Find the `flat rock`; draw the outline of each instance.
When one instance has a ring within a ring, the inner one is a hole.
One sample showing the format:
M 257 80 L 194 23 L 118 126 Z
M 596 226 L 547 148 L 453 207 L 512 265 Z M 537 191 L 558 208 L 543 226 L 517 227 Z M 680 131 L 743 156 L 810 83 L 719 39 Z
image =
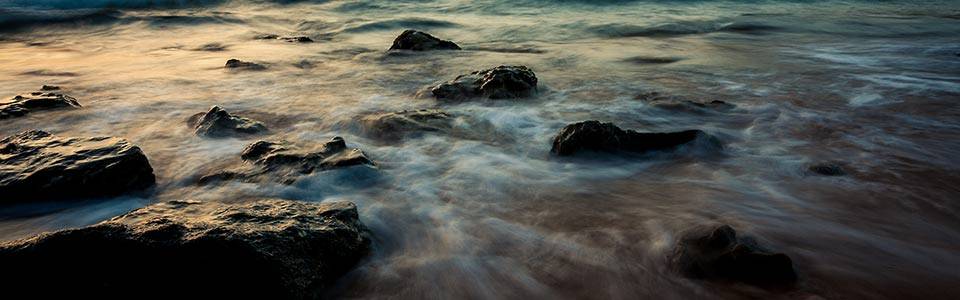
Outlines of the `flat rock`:
M 431 88 L 432 95 L 441 100 L 461 100 L 473 98 L 508 99 L 529 97 L 536 92 L 538 80 L 533 71 L 525 66 L 500 66 L 490 69 L 477 71 L 459 76 L 451 81 L 440 84 Z
M 321 290 L 350 269 L 369 251 L 370 239 L 369 232 L 359 220 L 356 206 L 349 202 L 311 203 L 283 200 L 259 200 L 245 203 L 229 204 L 215 202 L 175 201 L 163 202 L 142 208 L 101 223 L 82 228 L 65 230 L 0 244 L 0 263 L 4 270 L 2 277 L 4 292 L 41 298 L 52 296 L 119 298 L 149 291 L 151 297 L 180 297 L 188 293 L 191 297 L 296 299 L 317 298 Z
M 242 117 L 232 115 L 218 106 L 213 106 L 208 112 L 195 115 L 187 122 L 194 128 L 197 135 L 207 137 L 225 137 L 243 135 L 251 135 L 264 133 L 268 130 L 261 122 Z
M 462 50 L 455 42 L 440 39 L 424 32 L 408 29 L 401 33 L 394 41 L 390 49 L 388 50 L 405 50 L 418 51 L 441 50 Z
M 29 95 L 18 95 L 14 97 L 8 102 L 4 103 L 0 103 L 0 119 L 4 119 L 23 116 L 29 113 L 39 111 L 66 108 L 77 108 L 81 107 L 78 101 L 74 98 L 65 94 L 57 92 L 60 88 L 56 86 L 52 86 L 44 85 L 40 91 L 30 93 Z
M 422 109 L 420 110 L 408 110 L 373 114 L 362 117 L 361 124 L 366 135 L 377 139 L 390 140 L 399 140 L 406 136 L 426 132 L 432 132 L 449 131 L 453 126 L 454 116 L 441 110 L 435 109 Z
M 88 198 L 117 196 L 125 193 L 144 189 L 155 184 L 155 176 L 147 158 L 140 148 L 123 139 L 114 137 L 58 137 L 44 131 L 34 130 L 20 133 L 0 140 L 0 195 L 3 195 L 0 204 L 47 200 L 72 200 Z
M 791 285 L 798 279 L 791 260 L 786 254 L 769 252 L 758 245 L 754 240 L 747 238 L 739 238 L 734 229 L 726 225 L 722 225 L 708 232 L 703 232 L 692 234 L 684 238 L 679 242 L 671 259 L 672 264 L 684 275 L 691 278 L 699 279 L 740 282 L 761 287 L 787 287 Z
M 259 181 L 274 181 L 278 180 L 282 183 L 291 184 L 302 176 L 322 171 L 363 165 L 373 167 L 377 165 L 371 160 L 359 149 L 347 147 L 345 141 L 340 137 L 334 137 L 329 141 L 318 146 L 306 148 L 286 142 L 257 141 L 247 146 L 243 151 L 240 158 L 244 161 L 240 166 L 226 171 L 221 171 L 201 177 L 198 183 L 203 184 L 224 180 Z
M 561 156 L 573 155 L 581 151 L 612 152 L 628 152 L 641 153 L 650 151 L 667 150 L 692 142 L 699 138 L 710 138 L 707 134 L 700 130 L 692 130 L 664 133 L 643 133 L 630 130 L 624 130 L 611 123 L 603 123 L 593 120 L 580 122 L 568 125 L 561 129 L 558 135 L 554 137 L 551 152 Z
M 265 70 L 266 66 L 252 62 L 248 62 L 235 59 L 230 59 L 225 63 L 225 68 L 229 69 L 242 70 L 250 70 L 254 71 Z

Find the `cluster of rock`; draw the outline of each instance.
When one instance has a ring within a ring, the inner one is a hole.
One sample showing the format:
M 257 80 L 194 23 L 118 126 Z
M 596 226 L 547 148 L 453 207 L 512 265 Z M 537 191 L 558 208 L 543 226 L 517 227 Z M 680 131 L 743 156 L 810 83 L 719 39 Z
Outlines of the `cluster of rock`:
M 81 107 L 77 99 L 59 92 L 60 88 L 56 86 L 43 85 L 40 91 L 33 92 L 28 95 L 18 95 L 14 97 L 8 102 L 4 103 L 0 103 L 0 119 L 20 117 L 32 112 L 37 111 L 65 108 L 77 108 Z
M 218 172 L 201 177 L 198 183 L 205 184 L 222 180 L 259 181 L 278 181 L 285 184 L 291 184 L 301 177 L 316 172 L 361 165 L 375 166 L 375 163 L 371 160 L 359 149 L 347 147 L 345 141 L 340 137 L 335 137 L 318 147 L 310 148 L 305 148 L 286 142 L 257 141 L 247 146 L 242 152 L 240 157 L 244 163 L 232 169 Z

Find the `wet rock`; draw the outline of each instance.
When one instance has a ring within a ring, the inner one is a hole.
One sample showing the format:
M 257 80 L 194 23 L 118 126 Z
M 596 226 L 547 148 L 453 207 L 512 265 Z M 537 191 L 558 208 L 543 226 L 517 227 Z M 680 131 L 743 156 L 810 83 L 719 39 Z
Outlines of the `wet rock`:
M 649 151 L 666 150 L 692 142 L 699 138 L 710 138 L 707 134 L 699 130 L 690 130 L 666 133 L 642 133 L 631 130 L 624 130 L 611 123 L 602 123 L 598 121 L 585 121 L 564 126 L 553 140 L 552 152 L 561 156 L 573 155 L 581 151 L 616 152 L 631 152 L 640 153 Z
M 674 57 L 660 57 L 641 56 L 633 57 L 624 60 L 631 63 L 644 65 L 649 64 L 668 64 L 680 61 L 682 60 L 682 58 Z
M 703 102 L 680 99 L 654 91 L 639 94 L 634 99 L 647 102 L 654 106 L 662 109 L 695 113 L 702 113 L 710 111 L 726 111 L 737 107 L 733 104 L 718 100 L 714 100 L 707 102 Z
M 402 111 L 373 114 L 365 116 L 361 119 L 361 124 L 366 135 L 379 139 L 388 140 L 398 140 L 409 135 L 426 132 L 430 132 L 449 131 L 453 126 L 454 116 L 441 110 L 435 109 L 422 109 L 420 110 L 406 110 Z
M 33 92 L 28 95 L 18 95 L 14 97 L 8 102 L 4 103 L 0 103 L 0 119 L 4 119 L 23 116 L 31 112 L 46 110 L 66 108 L 77 108 L 81 107 L 78 101 L 74 98 L 65 94 L 53 91 L 59 90 L 60 87 L 44 85 L 41 89 L 41 91 Z
M 278 39 L 279 37 L 279 35 L 273 34 L 259 34 L 254 37 L 254 39 L 259 40 L 269 40 Z
M 261 134 L 268 130 L 261 122 L 242 117 L 232 115 L 218 106 L 213 106 L 208 112 L 199 114 L 192 117 L 189 123 L 195 129 L 195 133 L 200 136 L 211 137 L 226 137 L 231 136 Z
M 225 63 L 225 68 L 231 69 L 244 70 L 252 70 L 256 71 L 260 70 L 264 70 L 267 68 L 264 66 L 256 63 L 250 62 L 241 61 L 237 59 L 230 59 Z
M 255 36 L 254 39 L 261 40 L 282 40 L 287 42 L 298 43 L 311 43 L 315 41 L 311 38 L 306 36 L 287 36 L 283 37 L 275 34 L 261 34 Z
M 847 174 L 841 164 L 837 163 L 827 162 L 809 165 L 808 167 L 808 171 L 815 174 L 825 176 L 843 176 Z
M 388 50 L 408 50 L 417 51 L 440 50 L 462 50 L 459 46 L 452 41 L 442 40 L 424 32 L 413 30 L 404 30 L 394 41 L 390 49 Z
M 532 70 L 525 66 L 498 66 L 498 67 L 462 75 L 451 81 L 437 85 L 431 89 L 432 96 L 442 100 L 460 100 L 483 97 L 493 99 L 499 99 L 522 98 L 531 96 L 537 89 L 537 78 Z
M 279 181 L 286 184 L 291 184 L 302 176 L 316 172 L 348 167 L 364 165 L 374 167 L 375 163 L 371 160 L 359 149 L 349 149 L 342 137 L 334 137 L 329 141 L 316 147 L 306 149 L 290 143 L 284 142 L 258 141 L 247 146 L 241 154 L 241 159 L 246 162 L 235 168 L 207 175 L 200 178 L 199 183 L 204 184 L 222 180 L 261 181 Z
M 0 140 L 0 204 L 20 202 L 48 200 L 70 200 L 87 198 L 116 196 L 125 193 L 144 189 L 155 184 L 155 179 L 152 168 L 140 148 L 131 144 L 126 139 L 112 137 L 68 138 L 55 136 L 43 131 L 35 130 L 20 133 Z
M 320 290 L 349 270 L 369 251 L 370 233 L 359 220 L 356 206 L 351 202 L 308 203 L 284 200 L 259 200 L 240 204 L 188 201 L 173 201 L 158 203 L 88 227 L 58 231 L 0 245 L 0 265 L 4 265 L 4 292 L 43 298 L 50 296 L 125 298 L 149 290 L 151 297 L 179 297 L 188 292 L 192 297 L 301 299 L 318 297 Z
M 686 237 L 679 242 L 671 259 L 673 265 L 687 277 L 699 279 L 741 282 L 762 287 L 787 287 L 793 284 L 797 279 L 797 275 L 794 269 L 792 261 L 787 255 L 780 253 L 772 253 L 762 248 L 749 238 L 738 238 L 734 229 L 726 225 L 721 225 L 710 232 L 694 234 Z
M 200 46 L 194 49 L 196 51 L 218 52 L 227 50 L 227 46 L 220 43 L 209 43 Z

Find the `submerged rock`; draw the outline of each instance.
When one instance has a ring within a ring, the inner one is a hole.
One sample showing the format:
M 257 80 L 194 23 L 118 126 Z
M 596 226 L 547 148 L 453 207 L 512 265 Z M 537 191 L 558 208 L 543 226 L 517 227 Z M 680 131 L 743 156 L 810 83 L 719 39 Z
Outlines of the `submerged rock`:
M 417 51 L 440 50 L 462 50 L 458 45 L 451 41 L 443 40 L 424 32 L 413 30 L 404 30 L 394 41 L 390 49 L 388 50 L 408 50 Z
M 227 50 L 227 46 L 220 43 L 209 43 L 200 46 L 194 49 L 196 51 L 218 52 Z
M 826 162 L 822 163 L 814 164 L 808 167 L 808 171 L 815 174 L 825 176 L 843 176 L 847 174 L 843 167 L 837 163 Z
M 642 133 L 631 130 L 624 130 L 611 123 L 603 123 L 593 120 L 571 124 L 564 127 L 554 139 L 551 152 L 561 156 L 573 155 L 580 151 L 616 152 L 620 151 L 641 153 L 643 152 L 669 149 L 692 142 L 699 138 L 709 136 L 701 130 L 690 130 L 666 133 Z
M 151 296 L 180 296 L 188 292 L 192 297 L 263 298 L 300 299 L 317 297 L 321 289 L 349 270 L 369 251 L 370 239 L 369 232 L 359 220 L 356 206 L 351 202 L 309 203 L 284 200 L 261 200 L 242 204 L 188 201 L 169 201 L 148 206 L 98 224 L 82 228 L 58 231 L 0 245 L 0 263 L 3 267 L 5 292 L 43 298 L 47 296 L 91 296 L 111 298 L 128 297 L 148 290 Z
M 116 196 L 127 192 L 141 190 L 155 184 L 155 178 L 152 168 L 140 148 L 131 144 L 126 139 L 112 137 L 68 138 L 58 137 L 44 131 L 34 130 L 20 133 L 0 140 L 0 204 L 20 202 L 48 200 L 71 200 L 87 198 Z
M 249 62 L 241 61 L 237 59 L 230 59 L 225 63 L 225 68 L 231 69 L 246 70 L 264 70 L 267 68 L 260 64 Z
M 533 71 L 525 66 L 499 66 L 495 68 L 473 72 L 469 74 L 461 75 L 451 81 L 437 85 L 431 89 L 431 93 L 438 99 L 449 100 L 459 100 L 482 97 L 493 99 L 523 98 L 531 96 L 536 90 L 538 81 Z
M 714 100 L 707 102 L 700 102 L 696 101 L 679 99 L 653 91 L 642 93 L 636 96 L 635 99 L 647 102 L 656 107 L 674 111 L 681 111 L 699 113 L 710 111 L 725 111 L 730 110 L 736 107 L 735 105 L 721 100 Z
M 241 154 L 241 158 L 245 163 L 231 170 L 219 172 L 201 177 L 199 183 L 204 184 L 216 181 L 235 179 L 245 181 L 276 180 L 286 184 L 291 184 L 302 176 L 316 172 L 361 165 L 375 166 L 374 162 L 369 159 L 360 149 L 348 149 L 342 137 L 335 137 L 316 148 L 305 149 L 289 143 L 283 142 L 257 141 L 247 146 Z
M 784 287 L 792 285 L 797 279 L 797 275 L 794 269 L 792 261 L 787 255 L 780 253 L 774 253 L 764 250 L 751 239 L 738 238 L 734 229 L 726 225 L 715 228 L 712 232 L 696 234 L 686 237 L 679 242 L 671 260 L 674 266 L 687 277 L 698 279 L 733 281 L 764 287 Z
M 57 92 L 52 92 L 61 89 L 57 86 L 44 85 L 41 89 L 41 91 L 33 92 L 26 96 L 18 95 L 12 98 L 10 102 L 0 103 L 0 119 L 4 119 L 23 116 L 31 112 L 63 108 L 77 108 L 81 107 L 78 101 L 73 97 Z
M 261 34 L 255 36 L 254 39 L 261 40 L 281 40 L 289 42 L 300 43 L 311 43 L 315 41 L 311 38 L 306 36 L 285 36 L 283 37 L 276 34 Z
M 213 106 L 207 113 L 203 113 L 193 116 L 189 122 L 194 129 L 196 134 L 200 136 L 213 137 L 223 137 L 239 135 L 248 135 L 264 133 L 268 130 L 261 122 L 242 117 L 230 115 L 229 113 L 218 106 Z
M 441 110 L 435 109 L 422 109 L 420 110 L 407 110 L 395 112 L 380 113 L 364 116 L 361 120 L 361 124 L 366 135 L 379 139 L 390 140 L 398 140 L 408 135 L 425 132 L 434 132 L 450 130 L 453 126 L 454 116 Z

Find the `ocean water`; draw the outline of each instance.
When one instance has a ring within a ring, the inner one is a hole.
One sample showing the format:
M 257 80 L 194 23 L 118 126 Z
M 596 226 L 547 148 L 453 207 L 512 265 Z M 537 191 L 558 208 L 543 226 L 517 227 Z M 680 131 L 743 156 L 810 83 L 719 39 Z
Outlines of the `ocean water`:
M 0 240 L 12 240 L 43 232 L 95 223 L 156 201 L 182 199 L 230 202 L 265 197 L 312 201 L 351 200 L 359 205 L 361 218 L 374 233 L 374 251 L 327 293 L 334 298 L 594 298 L 598 299 L 791 298 L 947 299 L 960 297 L 960 39 L 960 3 L 953 1 L 589 1 L 585 0 L 299 1 L 134 1 L 0 0 L 0 98 L 31 92 L 44 84 L 60 85 L 84 105 L 84 109 L 38 113 L 0 122 L 0 137 L 35 128 L 66 136 L 122 136 L 141 146 L 155 169 L 159 183 L 150 196 L 6 207 L 0 209 Z M 236 158 L 250 139 L 205 139 L 194 136 L 185 119 L 214 105 L 264 121 L 272 130 L 268 138 L 314 144 L 339 135 L 377 161 L 379 169 L 355 168 L 317 173 L 291 185 L 233 183 L 198 188 L 194 180 Z M 666 258 L 678 238 L 691 229 L 725 223 L 794 259 L 801 280 L 796 290 L 778 292 L 685 279 L 669 268 Z M 722 141 L 722 150 L 696 144 L 676 151 L 629 158 L 608 157 L 563 159 L 549 155 L 551 137 L 566 124 L 591 118 L 642 131 L 704 130 Z M 514 63 L 531 67 L 540 79 L 540 93 L 531 99 L 444 104 L 416 95 L 425 87 L 473 70 Z M 435 107 L 463 116 L 458 129 L 470 135 L 429 134 L 392 144 L 364 137 L 356 117 L 369 113 Z M 466 51 L 405 54 L 386 53 L 394 37 L 410 27 L 459 43 Z M 840 162 L 849 174 L 838 178 L 811 175 L 806 166 L 822 162 Z M 229 72 L 221 67 L 231 57 L 268 65 L 262 72 Z M 264 33 L 309 36 L 317 42 L 302 44 L 252 39 Z M 720 99 L 736 107 L 720 111 L 682 105 L 685 100 L 704 102 Z M 656 92 L 681 104 L 660 105 L 641 96 Z

